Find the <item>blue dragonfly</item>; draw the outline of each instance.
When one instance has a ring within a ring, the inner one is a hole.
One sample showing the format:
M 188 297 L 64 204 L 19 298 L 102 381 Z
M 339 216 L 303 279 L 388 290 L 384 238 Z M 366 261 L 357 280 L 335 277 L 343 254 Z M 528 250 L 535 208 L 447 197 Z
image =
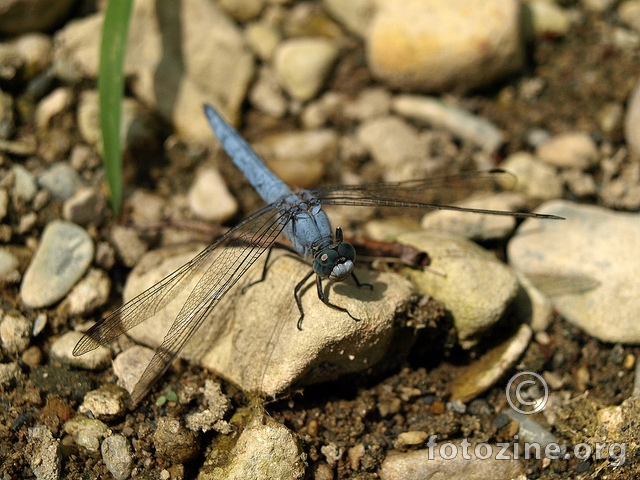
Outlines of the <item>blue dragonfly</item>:
M 359 287 L 368 285 L 359 282 L 354 273 L 355 248 L 344 240 L 340 227 L 334 233 L 322 205 L 337 205 L 383 207 L 396 207 L 449 210 L 499 215 L 556 219 L 561 217 L 549 215 L 476 209 L 430 203 L 427 199 L 434 190 L 463 187 L 482 190 L 506 182 L 513 183 L 514 177 L 503 171 L 478 172 L 400 182 L 328 187 L 294 192 L 271 171 L 232 126 L 227 123 L 211 106 L 205 105 L 204 110 L 211 126 L 226 152 L 267 204 L 250 215 L 184 265 L 113 312 L 103 318 L 88 330 L 75 347 L 73 354 L 78 356 L 110 342 L 164 308 L 178 293 L 195 280 L 196 272 L 205 272 L 197 282 L 131 394 L 131 404 L 135 406 L 165 371 L 223 297 L 265 251 L 270 250 L 281 233 L 289 240 L 293 250 L 314 267 L 296 286 L 294 293 L 300 316 L 298 328 L 302 328 L 304 313 L 300 298 L 300 289 L 315 274 L 318 298 L 329 307 L 351 314 L 345 309 L 329 302 L 323 293 L 322 280 L 341 281 L 351 277 Z

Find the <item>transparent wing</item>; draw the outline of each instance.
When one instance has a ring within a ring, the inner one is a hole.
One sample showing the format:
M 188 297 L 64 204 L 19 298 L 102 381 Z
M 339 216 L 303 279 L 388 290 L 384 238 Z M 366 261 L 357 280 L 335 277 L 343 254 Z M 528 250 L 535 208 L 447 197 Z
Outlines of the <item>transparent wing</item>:
M 532 213 L 512 212 L 467 208 L 448 204 L 473 193 L 502 191 L 513 189 L 517 182 L 516 177 L 509 173 L 501 170 L 494 170 L 486 172 L 471 172 L 447 176 L 443 176 L 400 182 L 392 182 L 347 186 L 329 187 L 311 190 L 312 195 L 321 200 L 322 204 L 333 205 L 403 207 L 448 210 L 523 217 L 530 217 L 562 219 L 556 216 Z
M 272 204 L 257 211 L 215 242 L 210 245 L 189 262 L 106 317 L 89 329 L 73 350 L 73 354 L 78 356 L 111 341 L 161 310 L 187 286 L 198 272 L 205 272 L 196 284 L 135 388 L 131 396 L 134 405 L 142 398 L 150 386 L 163 374 L 185 344 L 220 300 L 268 247 L 272 245 L 287 223 L 289 213 L 280 211 L 276 205 Z M 238 247 L 221 249 L 218 256 L 213 253 L 221 247 Z

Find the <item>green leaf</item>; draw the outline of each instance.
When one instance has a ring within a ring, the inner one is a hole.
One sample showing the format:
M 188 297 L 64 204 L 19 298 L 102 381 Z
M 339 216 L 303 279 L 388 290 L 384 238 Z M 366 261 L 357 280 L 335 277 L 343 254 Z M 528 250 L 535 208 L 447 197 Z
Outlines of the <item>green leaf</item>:
M 121 107 L 124 90 L 124 63 L 128 33 L 133 3 L 133 0 L 109 0 L 106 9 L 102 33 L 98 85 L 100 104 L 100 117 L 103 146 L 103 163 L 111 194 L 111 203 L 115 214 L 119 215 L 122 204 L 123 179 L 122 174 L 122 155 L 120 137 Z

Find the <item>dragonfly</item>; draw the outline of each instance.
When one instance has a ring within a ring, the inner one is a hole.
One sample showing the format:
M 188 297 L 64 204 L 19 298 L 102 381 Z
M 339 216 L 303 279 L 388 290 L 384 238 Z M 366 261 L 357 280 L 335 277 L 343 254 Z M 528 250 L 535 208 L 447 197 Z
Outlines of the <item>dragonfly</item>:
M 300 314 L 297 328 L 301 329 L 304 313 L 300 299 L 301 288 L 314 274 L 319 298 L 326 306 L 346 313 L 356 320 L 346 309 L 330 302 L 323 294 L 322 280 L 327 279 L 332 282 L 343 281 L 350 277 L 360 288 L 368 285 L 358 281 L 354 271 L 356 253 L 354 247 L 344 240 L 341 228 L 334 231 L 322 206 L 337 205 L 375 207 L 394 207 L 461 211 L 486 214 L 555 219 L 562 218 L 552 215 L 479 209 L 428 202 L 429 192 L 450 188 L 485 189 L 506 182 L 513 183 L 514 177 L 505 171 L 477 172 L 397 182 L 334 186 L 313 189 L 293 191 L 271 171 L 236 130 L 210 105 L 204 105 L 204 112 L 222 147 L 262 198 L 266 204 L 208 246 L 187 263 L 94 324 L 79 341 L 72 352 L 78 356 L 107 344 L 161 310 L 187 286 L 195 282 L 194 287 L 131 393 L 130 404 L 135 407 L 165 372 L 182 349 L 231 288 L 266 251 L 270 252 L 281 233 L 289 240 L 293 250 L 313 267 L 295 288 L 294 294 Z M 195 272 L 203 276 L 198 281 Z

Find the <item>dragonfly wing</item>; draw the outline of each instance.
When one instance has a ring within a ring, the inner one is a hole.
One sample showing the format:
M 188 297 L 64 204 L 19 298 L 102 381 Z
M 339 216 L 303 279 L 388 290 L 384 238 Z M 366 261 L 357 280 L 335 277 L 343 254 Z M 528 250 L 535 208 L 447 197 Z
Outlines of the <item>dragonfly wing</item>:
M 484 192 L 493 192 L 513 189 L 517 182 L 516 177 L 506 171 L 498 170 L 484 172 L 471 172 L 446 176 L 439 176 L 415 180 L 322 188 L 310 191 L 312 195 L 328 205 L 376 206 L 389 207 L 404 207 L 460 211 L 522 217 L 561 218 L 551 215 L 546 215 L 531 213 L 510 212 L 482 209 L 467 208 L 449 204 L 473 193 Z
M 198 272 L 205 272 L 192 291 L 145 373 L 145 378 L 156 378 L 160 376 L 209 312 L 265 250 L 274 242 L 285 226 L 288 213 L 281 211 L 273 204 L 258 210 L 183 266 L 118 309 L 91 327 L 74 348 L 74 355 L 80 355 L 111 341 L 153 315 L 164 307 L 193 280 Z M 145 392 L 152 382 L 145 385 Z M 236 247 L 221 250 L 220 247 Z

